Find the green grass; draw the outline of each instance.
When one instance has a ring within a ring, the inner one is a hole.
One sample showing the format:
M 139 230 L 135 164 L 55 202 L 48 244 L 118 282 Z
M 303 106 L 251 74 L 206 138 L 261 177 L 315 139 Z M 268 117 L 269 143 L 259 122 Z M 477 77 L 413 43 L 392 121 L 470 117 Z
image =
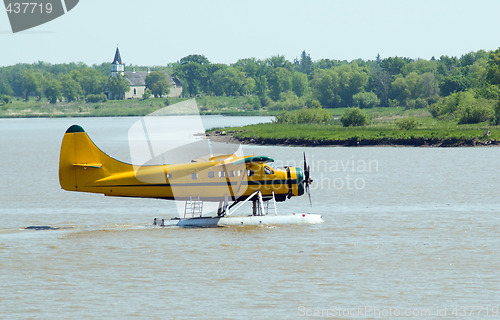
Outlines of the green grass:
M 338 109 L 329 109 L 335 119 L 329 124 L 260 124 L 241 127 L 223 128 L 226 133 L 246 142 L 261 144 L 316 145 L 427 145 L 453 146 L 485 144 L 493 143 L 497 145 L 500 140 L 500 126 L 491 126 L 488 122 L 466 125 L 458 125 L 456 120 L 435 120 L 426 109 L 406 110 L 402 108 L 383 108 L 363 109 L 372 119 L 371 125 L 359 127 L 343 127 L 338 119 L 348 108 L 340 108 Z M 413 117 L 419 123 L 414 129 L 408 130 L 401 129 L 396 123 L 397 120 L 405 117 Z
M 373 124 L 365 127 L 344 127 L 335 124 L 321 125 L 261 124 L 223 129 L 229 134 L 243 141 L 266 144 L 316 145 L 370 145 L 385 144 L 408 145 L 471 145 L 482 143 L 500 141 L 500 131 L 498 126 L 490 126 L 486 123 L 471 125 L 458 125 L 452 122 L 439 122 L 431 118 L 420 118 L 421 126 L 412 130 L 402 130 L 394 124 L 384 123 Z M 488 131 L 490 135 L 486 135 Z
M 223 129 L 228 133 L 243 141 L 265 144 L 349 145 L 376 144 L 443 145 L 470 145 L 489 142 L 496 143 L 500 140 L 500 127 L 484 123 L 469 125 L 458 125 L 455 120 L 435 120 L 426 109 L 408 110 L 397 108 L 384 108 L 362 109 L 372 117 L 371 125 L 363 127 L 341 127 L 339 119 L 348 108 L 327 109 L 334 116 L 332 123 L 324 125 L 309 124 L 305 125 L 275 124 L 263 124 Z M 0 117 L 92 117 L 115 116 L 144 116 L 165 107 L 167 99 L 157 98 L 142 100 L 113 100 L 97 103 L 74 102 L 70 103 L 58 103 L 54 105 L 43 99 L 39 102 L 33 99 L 27 102 L 15 100 L 8 104 L 0 105 Z M 273 115 L 266 109 L 255 110 L 249 97 L 202 97 L 196 98 L 201 114 L 244 115 Z M 402 130 L 394 123 L 398 119 L 409 116 L 415 117 L 420 125 L 413 130 Z M 186 100 L 186 98 L 168 98 L 170 105 Z
M 75 102 L 65 103 L 67 102 L 59 102 L 56 104 L 50 104 L 47 100 L 43 99 L 39 102 L 33 99 L 26 102 L 15 100 L 11 103 L 0 106 L 0 117 L 83 117 L 116 116 L 135 116 L 144 115 L 164 107 L 164 99 L 132 100 L 112 100 L 104 102 L 95 103 Z
M 152 98 L 144 100 L 135 99 L 119 100 L 109 100 L 105 102 L 91 103 L 86 103 L 81 101 L 68 103 L 64 102 L 59 102 L 55 104 L 50 104 L 45 98 L 38 102 L 33 98 L 26 102 L 21 100 L 15 99 L 9 104 L 0 105 L 0 117 L 93 117 L 116 116 L 144 116 L 150 113 L 158 110 L 166 106 L 165 100 L 171 105 L 189 99 L 187 98 Z M 211 115 L 269 115 L 270 113 L 265 109 L 255 110 L 253 106 L 249 103 L 249 97 L 200 97 L 196 99 L 199 108 L 200 114 Z

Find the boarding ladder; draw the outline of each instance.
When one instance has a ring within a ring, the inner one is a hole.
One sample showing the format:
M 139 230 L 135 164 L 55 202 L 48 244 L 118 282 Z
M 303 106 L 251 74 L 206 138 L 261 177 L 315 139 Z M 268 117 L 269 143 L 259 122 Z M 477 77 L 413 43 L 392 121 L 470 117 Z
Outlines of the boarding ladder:
M 233 209 L 232 209 L 230 213 L 228 209 L 225 214 L 228 216 L 236 211 L 247 202 L 251 200 L 253 203 L 253 216 L 263 216 L 269 214 L 269 199 L 264 203 L 262 194 L 260 191 L 256 191 L 240 203 Z M 275 195 L 273 191 L 272 194 L 273 206 L 274 211 L 274 215 L 277 215 L 277 208 L 276 204 Z M 257 199 L 254 198 L 256 195 Z
M 269 214 L 269 210 L 270 206 L 269 205 L 271 201 L 270 200 L 264 201 L 261 192 L 259 192 L 258 195 L 258 201 L 254 201 L 253 204 L 253 215 L 261 216 Z M 274 215 L 277 215 L 277 210 L 274 191 L 272 193 L 272 199 Z
M 202 217 L 203 207 L 203 201 L 201 201 L 199 196 L 198 195 L 197 199 L 193 199 L 191 196 L 189 201 L 186 201 L 185 205 L 184 218 L 187 218 Z

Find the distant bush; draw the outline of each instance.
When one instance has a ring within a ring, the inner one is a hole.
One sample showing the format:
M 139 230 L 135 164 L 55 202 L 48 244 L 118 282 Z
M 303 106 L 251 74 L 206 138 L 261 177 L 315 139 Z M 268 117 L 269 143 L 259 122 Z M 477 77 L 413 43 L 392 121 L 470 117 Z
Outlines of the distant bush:
M 0 96 L 0 105 L 5 104 L 7 104 L 11 102 L 12 100 L 10 96 L 5 94 Z
M 485 105 L 477 104 L 475 105 L 464 105 L 459 107 L 458 114 L 458 124 L 471 124 L 478 123 L 492 119 L 494 113 L 492 107 Z
M 247 99 L 246 103 L 243 104 L 243 109 L 248 110 L 257 110 L 261 108 L 261 102 L 258 96 L 248 96 Z
M 407 100 L 406 107 L 406 109 L 420 109 L 424 108 L 428 106 L 428 102 L 424 99 L 422 98 L 418 98 L 416 99 L 411 99 Z
M 321 104 L 320 104 L 319 100 L 315 99 L 308 99 L 306 102 L 306 106 L 309 108 L 322 108 Z
M 302 124 L 311 124 L 328 123 L 332 118 L 331 114 L 327 110 L 319 108 L 309 109 L 305 108 L 305 109 L 298 110 L 290 112 L 284 112 L 277 116 L 276 115 L 275 123 Z
M 145 90 L 142 96 L 142 99 L 145 100 L 151 97 L 152 95 L 152 91 L 149 89 L 145 89 Z
M 494 116 L 493 103 L 495 103 L 491 100 L 476 97 L 474 91 L 470 90 L 465 92 L 457 92 L 443 98 L 436 103 L 428 107 L 429 110 L 433 117 L 440 119 L 457 119 L 458 124 L 469 124 L 482 122 L 490 119 Z
M 299 98 L 294 92 L 290 91 L 285 91 L 287 92 L 282 92 L 279 97 L 279 100 L 272 104 L 269 108 L 271 110 L 290 110 L 302 108 L 305 104 L 303 100 L 304 99 Z
M 99 94 L 91 94 L 87 95 L 86 101 L 89 103 L 106 102 L 107 100 L 107 98 L 105 94 L 103 93 Z
M 402 118 L 395 121 L 396 125 L 402 130 L 411 130 L 416 128 L 416 127 L 421 125 L 421 123 L 414 117 L 405 117 L 407 118 Z
M 365 112 L 358 108 L 349 108 L 340 119 L 341 122 L 344 127 L 353 126 L 363 126 L 367 125 L 371 122 L 368 115 Z
M 428 109 L 434 118 L 441 118 L 450 117 L 457 111 L 458 107 L 462 101 L 466 98 L 463 93 L 459 92 L 458 93 L 454 93 L 449 96 L 445 97 L 436 103 L 428 107 Z
M 372 92 L 359 92 L 353 96 L 353 103 L 354 107 L 365 108 L 371 108 L 378 107 L 380 104 L 380 100 L 376 94 Z

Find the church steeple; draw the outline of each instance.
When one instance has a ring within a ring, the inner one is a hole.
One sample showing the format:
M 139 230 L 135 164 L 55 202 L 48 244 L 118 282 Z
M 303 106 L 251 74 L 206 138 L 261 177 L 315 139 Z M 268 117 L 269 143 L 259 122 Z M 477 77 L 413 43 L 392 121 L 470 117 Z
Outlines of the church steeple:
M 120 55 L 119 48 L 117 47 L 115 54 L 114 59 L 112 63 L 113 64 L 122 64 L 121 56 Z
M 118 47 L 117 47 L 113 61 L 111 64 L 111 76 L 124 75 L 124 67 L 125 67 L 123 63 L 121 57 Z

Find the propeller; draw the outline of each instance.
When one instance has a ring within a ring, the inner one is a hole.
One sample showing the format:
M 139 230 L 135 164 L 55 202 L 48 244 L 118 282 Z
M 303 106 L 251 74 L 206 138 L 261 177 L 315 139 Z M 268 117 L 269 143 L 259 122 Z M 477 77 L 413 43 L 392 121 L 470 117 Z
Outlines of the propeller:
M 313 180 L 310 176 L 310 167 L 311 166 L 307 165 L 306 155 L 304 151 L 303 155 L 304 157 L 304 182 L 306 191 L 308 195 L 309 201 L 312 208 L 312 202 L 310 193 L 310 189 L 309 187 Z

